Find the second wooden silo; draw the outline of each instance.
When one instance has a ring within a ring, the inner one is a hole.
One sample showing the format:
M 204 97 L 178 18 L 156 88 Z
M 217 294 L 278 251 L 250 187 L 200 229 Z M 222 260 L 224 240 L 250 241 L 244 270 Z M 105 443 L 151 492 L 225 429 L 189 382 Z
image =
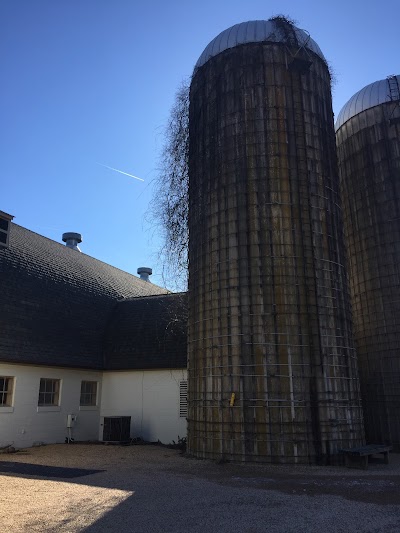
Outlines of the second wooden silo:
M 344 211 L 345 231 L 348 250 L 350 282 L 354 319 L 355 337 L 359 361 L 361 387 L 366 427 L 366 436 L 369 442 L 392 443 L 395 450 L 400 451 L 400 125 L 400 76 L 391 76 L 368 85 L 354 95 L 339 113 L 336 125 L 339 162 Z
M 281 17 L 267 21 L 253 21 L 236 25 L 221 33 L 207 46 L 196 65 L 190 91 L 189 220 L 189 380 L 188 449 L 193 456 L 215 459 L 262 462 L 334 462 L 340 448 L 361 445 L 364 441 L 356 357 L 353 345 L 349 298 L 346 277 L 343 237 L 329 71 L 321 50 L 308 34 Z

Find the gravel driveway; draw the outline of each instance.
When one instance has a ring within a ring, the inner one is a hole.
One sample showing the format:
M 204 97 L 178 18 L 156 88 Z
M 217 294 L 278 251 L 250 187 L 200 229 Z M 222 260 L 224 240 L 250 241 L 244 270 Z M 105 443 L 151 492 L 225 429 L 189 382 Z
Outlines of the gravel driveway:
M 218 465 L 181 456 L 178 451 L 156 446 L 113 446 L 73 444 L 69 445 L 51 445 L 0 456 L 0 522 L 2 531 L 13 533 L 26 532 L 151 532 L 199 532 L 203 533 L 310 532 L 365 532 L 400 533 L 400 454 L 391 454 L 389 465 L 373 463 L 367 471 L 328 467 L 257 466 L 224 464 Z

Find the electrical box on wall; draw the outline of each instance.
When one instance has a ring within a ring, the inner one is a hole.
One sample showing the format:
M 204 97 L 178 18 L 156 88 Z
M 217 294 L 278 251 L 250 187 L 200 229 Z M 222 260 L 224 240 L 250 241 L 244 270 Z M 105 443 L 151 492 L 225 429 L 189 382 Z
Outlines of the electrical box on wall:
M 67 428 L 71 428 L 74 427 L 75 423 L 77 419 L 77 416 L 74 414 L 68 414 L 67 417 Z

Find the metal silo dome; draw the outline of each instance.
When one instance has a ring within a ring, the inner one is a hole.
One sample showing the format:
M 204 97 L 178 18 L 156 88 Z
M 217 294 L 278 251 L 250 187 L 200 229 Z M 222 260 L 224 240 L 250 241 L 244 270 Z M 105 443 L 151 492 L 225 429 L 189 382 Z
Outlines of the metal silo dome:
M 304 47 L 316 54 L 325 61 L 325 59 L 319 47 L 306 31 L 293 26 L 287 32 L 287 27 L 279 23 L 279 16 L 275 19 L 250 21 L 237 24 L 223 31 L 208 44 L 199 58 L 195 66 L 195 70 L 199 68 L 206 63 L 209 59 L 226 50 L 243 44 L 260 42 L 279 43 L 287 43 L 296 44 L 300 47 Z
M 400 94 L 399 90 L 400 82 L 400 75 L 395 76 L 389 76 L 388 78 L 374 82 L 366 86 L 351 97 L 343 107 L 339 113 L 335 126 L 336 131 L 346 122 L 353 117 L 366 110 L 387 102 L 391 102 L 400 100 Z

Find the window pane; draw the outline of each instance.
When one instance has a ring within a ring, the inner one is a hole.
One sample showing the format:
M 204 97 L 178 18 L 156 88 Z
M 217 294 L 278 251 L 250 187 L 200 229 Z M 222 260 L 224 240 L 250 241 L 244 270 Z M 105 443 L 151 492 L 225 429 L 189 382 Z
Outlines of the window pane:
M 40 381 L 39 396 L 38 401 L 38 405 L 58 405 L 59 401 L 59 384 L 60 380 L 56 380 L 43 378 Z
M 80 406 L 95 406 L 97 398 L 97 382 L 87 381 L 81 381 L 81 385 Z
M 0 406 L 11 406 L 12 402 L 13 377 L 6 377 L 2 376 L 1 378 L 0 376 Z
M 9 223 L 7 220 L 0 218 L 0 228 L 1 230 L 8 231 Z
M 0 230 L 0 243 L 6 244 L 7 240 L 7 233 L 1 232 Z

